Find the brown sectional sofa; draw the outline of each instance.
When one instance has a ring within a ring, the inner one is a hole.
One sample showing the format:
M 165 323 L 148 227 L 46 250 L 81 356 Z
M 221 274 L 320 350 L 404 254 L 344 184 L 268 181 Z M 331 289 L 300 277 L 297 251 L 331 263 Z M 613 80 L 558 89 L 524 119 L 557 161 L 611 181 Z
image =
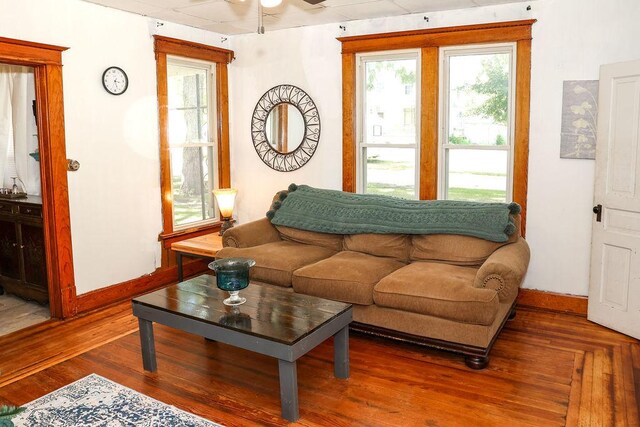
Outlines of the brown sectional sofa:
M 351 303 L 354 307 L 353 330 L 432 346 L 464 354 L 466 364 L 473 369 L 482 369 L 487 365 L 489 352 L 499 332 L 510 315 L 515 315 L 515 302 L 519 288 L 528 266 L 530 254 L 527 243 L 517 231 L 506 243 L 497 243 L 474 237 L 440 234 L 426 235 L 373 234 L 333 235 L 273 225 L 265 218 L 228 229 L 223 236 L 223 247 L 216 258 L 247 257 L 257 260 L 251 271 L 252 280 L 292 289 L 296 292 Z M 520 229 L 519 216 L 514 216 L 516 230 Z

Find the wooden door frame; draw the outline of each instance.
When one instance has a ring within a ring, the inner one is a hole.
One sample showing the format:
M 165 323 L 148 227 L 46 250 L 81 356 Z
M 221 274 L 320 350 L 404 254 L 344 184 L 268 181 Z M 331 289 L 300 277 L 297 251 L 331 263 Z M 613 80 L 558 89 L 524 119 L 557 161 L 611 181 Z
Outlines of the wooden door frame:
M 34 69 L 41 181 L 43 204 L 43 225 L 51 317 L 66 318 L 74 316 L 77 310 L 68 197 L 67 166 L 65 138 L 62 69 L 61 55 L 67 48 L 0 37 L 0 62 L 9 64 L 29 66 Z

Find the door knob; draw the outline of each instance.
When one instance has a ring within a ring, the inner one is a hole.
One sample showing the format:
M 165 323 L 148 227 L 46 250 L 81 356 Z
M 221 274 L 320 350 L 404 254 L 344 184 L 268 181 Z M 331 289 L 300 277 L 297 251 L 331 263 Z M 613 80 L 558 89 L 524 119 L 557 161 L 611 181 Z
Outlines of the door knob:
M 601 222 L 602 216 L 602 206 L 603 205 L 599 204 L 593 207 L 593 213 L 597 214 L 596 215 L 596 220 L 597 222 Z
M 67 159 L 67 167 L 68 171 L 77 171 L 80 167 L 80 163 L 76 160 L 71 159 Z

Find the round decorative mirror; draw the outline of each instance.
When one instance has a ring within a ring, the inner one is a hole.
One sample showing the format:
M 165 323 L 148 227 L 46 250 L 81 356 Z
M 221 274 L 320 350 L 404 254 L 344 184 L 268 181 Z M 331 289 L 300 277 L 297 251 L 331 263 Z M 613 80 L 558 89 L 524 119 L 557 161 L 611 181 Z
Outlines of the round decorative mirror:
M 256 151 L 265 164 L 275 170 L 286 172 L 298 169 L 308 162 L 316 150 L 320 135 L 320 121 L 317 109 L 313 101 L 308 94 L 298 87 L 291 85 L 279 85 L 266 92 L 259 100 L 254 110 L 252 120 L 252 139 Z

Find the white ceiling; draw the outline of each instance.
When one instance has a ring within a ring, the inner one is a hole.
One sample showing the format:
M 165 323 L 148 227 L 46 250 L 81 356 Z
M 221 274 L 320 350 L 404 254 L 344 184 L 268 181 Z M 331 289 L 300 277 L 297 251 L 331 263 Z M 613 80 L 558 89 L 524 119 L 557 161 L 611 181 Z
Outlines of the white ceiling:
M 287 28 L 332 23 L 339 23 L 356 20 L 447 10 L 516 2 L 526 0 L 326 0 L 316 5 L 311 5 L 302 0 L 284 0 L 280 6 L 272 8 L 264 8 L 264 24 L 266 31 Z M 89 2 L 162 20 L 194 27 L 229 35 L 256 32 L 258 25 L 258 0 L 84 0 Z

